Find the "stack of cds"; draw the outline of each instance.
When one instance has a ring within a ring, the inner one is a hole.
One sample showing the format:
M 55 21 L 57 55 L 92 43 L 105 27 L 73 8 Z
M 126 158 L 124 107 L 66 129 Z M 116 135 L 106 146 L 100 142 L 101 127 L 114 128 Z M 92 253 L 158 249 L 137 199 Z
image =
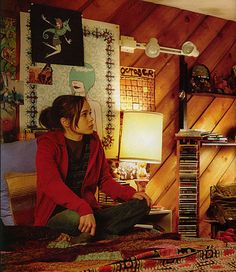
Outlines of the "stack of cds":
M 199 172 L 198 174 L 199 155 L 198 144 L 192 144 L 186 143 L 188 144 L 180 144 L 179 165 L 179 180 L 180 184 L 179 189 L 179 219 L 178 230 L 180 234 L 185 237 L 198 237 L 198 184 Z

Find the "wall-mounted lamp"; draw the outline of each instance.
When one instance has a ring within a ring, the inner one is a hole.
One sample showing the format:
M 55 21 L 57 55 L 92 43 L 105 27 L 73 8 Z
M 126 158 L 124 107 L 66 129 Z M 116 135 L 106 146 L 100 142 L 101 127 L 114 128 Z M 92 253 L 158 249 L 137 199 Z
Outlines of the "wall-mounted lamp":
M 133 37 L 125 36 L 121 36 L 120 44 L 122 53 L 123 52 L 134 53 L 135 48 L 136 49 L 141 49 L 145 50 L 145 53 L 148 57 L 153 58 L 157 57 L 160 53 L 164 53 L 187 56 L 198 57 L 199 53 L 199 52 L 194 44 L 190 41 L 188 41 L 183 44 L 181 49 L 170 48 L 168 47 L 163 47 L 158 44 L 158 40 L 155 38 L 151 38 L 148 43 L 139 43 L 135 41 Z

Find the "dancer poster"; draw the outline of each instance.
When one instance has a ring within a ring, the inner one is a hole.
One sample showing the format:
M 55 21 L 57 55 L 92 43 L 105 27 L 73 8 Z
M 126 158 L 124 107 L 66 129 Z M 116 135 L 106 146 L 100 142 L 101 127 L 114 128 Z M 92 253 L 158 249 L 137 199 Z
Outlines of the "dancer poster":
M 40 62 L 53 64 L 74 65 L 83 66 L 84 62 L 84 55 L 83 40 L 82 25 L 81 12 L 70 10 L 35 4 L 31 4 L 30 21 L 31 30 L 32 52 L 32 62 Z

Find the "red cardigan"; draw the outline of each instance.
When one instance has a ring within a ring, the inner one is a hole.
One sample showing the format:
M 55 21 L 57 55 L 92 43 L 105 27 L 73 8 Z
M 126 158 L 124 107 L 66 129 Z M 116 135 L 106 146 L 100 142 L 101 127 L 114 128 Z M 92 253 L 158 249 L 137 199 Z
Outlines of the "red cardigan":
M 68 169 L 68 155 L 64 135 L 62 131 L 58 131 L 54 132 L 49 132 L 37 138 L 37 151 L 36 158 L 37 180 L 37 192 L 35 214 L 35 220 L 34 225 L 39 226 L 47 225 L 46 224 L 57 204 L 74 211 L 78 212 L 79 215 L 84 215 L 93 213 L 93 209 L 99 208 L 99 205 L 95 197 L 95 192 L 99 184 L 102 191 L 113 199 L 120 199 L 126 201 L 132 198 L 136 190 L 129 186 L 123 186 L 121 185 L 113 179 L 109 171 L 109 167 L 100 141 L 95 131 L 91 136 L 90 143 L 90 155 L 87 169 L 81 190 L 81 197 L 77 196 L 64 182 L 66 178 Z

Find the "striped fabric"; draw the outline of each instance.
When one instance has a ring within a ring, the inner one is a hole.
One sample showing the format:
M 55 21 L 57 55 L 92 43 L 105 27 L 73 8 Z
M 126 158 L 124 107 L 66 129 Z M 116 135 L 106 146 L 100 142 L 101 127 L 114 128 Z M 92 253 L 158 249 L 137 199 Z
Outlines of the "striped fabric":
M 34 213 L 36 194 L 36 172 L 29 173 L 15 172 L 5 173 L 5 179 L 8 187 L 9 195 L 10 206 L 13 216 L 15 225 L 32 225 L 34 220 Z

